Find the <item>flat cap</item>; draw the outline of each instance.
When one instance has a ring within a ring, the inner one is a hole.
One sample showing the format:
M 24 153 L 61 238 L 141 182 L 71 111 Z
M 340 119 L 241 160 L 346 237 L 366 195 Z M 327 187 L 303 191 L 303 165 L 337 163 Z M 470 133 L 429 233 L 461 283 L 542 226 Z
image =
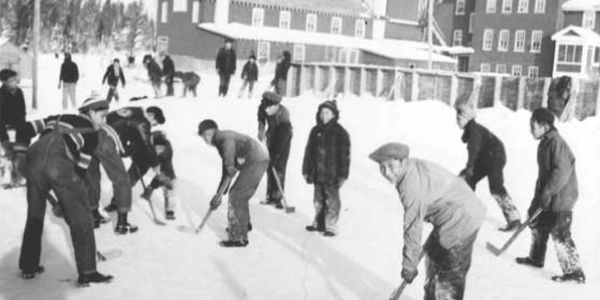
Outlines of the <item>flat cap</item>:
M 282 97 L 275 93 L 270 91 L 265 91 L 262 96 L 263 100 L 267 101 L 272 104 L 278 104 L 282 101 Z
M 379 163 L 391 159 L 397 159 L 401 160 L 409 157 L 409 148 L 406 144 L 396 143 L 391 142 L 383 145 L 369 155 L 369 158 L 374 161 Z

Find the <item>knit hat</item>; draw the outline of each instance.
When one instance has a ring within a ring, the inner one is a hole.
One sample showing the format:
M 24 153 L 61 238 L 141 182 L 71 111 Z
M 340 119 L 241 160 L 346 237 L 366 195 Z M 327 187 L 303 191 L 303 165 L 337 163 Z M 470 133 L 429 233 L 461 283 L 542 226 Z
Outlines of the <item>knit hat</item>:
M 0 72 L 0 81 L 4 82 L 5 81 L 15 76 L 17 76 L 17 73 L 14 71 L 10 69 L 2 69 Z
M 396 159 L 401 160 L 409 157 L 409 147 L 404 144 L 391 142 L 383 145 L 376 150 L 371 154 L 369 156 L 370 159 L 378 163 L 391 159 Z
M 538 108 L 533 111 L 531 118 L 532 121 L 536 121 L 538 123 L 543 123 L 547 124 L 551 127 L 554 127 L 554 123 L 555 117 L 553 113 L 549 110 L 545 108 Z
M 210 119 L 206 119 L 201 122 L 200 123 L 198 127 L 198 134 L 201 135 L 206 131 L 212 129 L 218 129 L 218 126 L 216 122 Z
M 155 106 L 151 106 L 145 109 L 147 113 L 151 113 L 155 116 L 154 117 L 158 124 L 164 124 L 165 122 L 165 118 L 162 111 L 159 107 Z
M 93 111 L 104 110 L 108 110 L 109 106 L 109 105 L 108 101 L 100 96 L 100 94 L 96 91 L 92 91 L 90 95 L 87 99 L 85 99 L 81 106 L 79 108 L 79 112 L 83 112 L 93 110 Z
M 463 117 L 468 120 L 471 120 L 475 118 L 476 114 L 475 108 L 467 102 L 461 102 L 455 104 L 455 109 L 457 114 Z
M 255 54 L 251 54 L 249 57 L 249 59 L 257 60 L 256 59 L 256 55 Z
M 326 108 L 332 111 L 334 115 L 334 119 L 336 122 L 339 118 L 339 111 L 337 107 L 337 103 L 336 100 L 327 100 L 320 104 L 318 108 L 316 116 L 317 124 L 323 123 L 322 122 L 320 118 L 320 113 L 323 108 Z
M 268 102 L 265 104 L 269 105 L 278 104 L 282 101 L 282 97 L 275 93 L 270 91 L 267 91 L 263 93 L 262 97 L 263 101 Z

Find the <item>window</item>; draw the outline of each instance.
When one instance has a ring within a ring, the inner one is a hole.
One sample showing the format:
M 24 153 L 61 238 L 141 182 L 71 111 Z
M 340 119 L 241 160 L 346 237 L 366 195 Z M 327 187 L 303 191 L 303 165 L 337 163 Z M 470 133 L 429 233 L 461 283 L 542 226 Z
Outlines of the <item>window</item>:
M 512 76 L 517 77 L 521 77 L 522 75 L 522 66 L 520 65 L 513 65 L 512 68 Z
M 355 36 L 357 37 L 364 38 L 365 36 L 365 21 L 361 19 L 357 19 L 355 23 Z
M 270 55 L 270 43 L 265 41 L 260 41 L 258 42 L 257 53 L 257 61 L 260 63 L 264 63 L 268 62 Z
M 534 13 L 538 13 L 542 14 L 545 13 L 546 0 L 535 0 Z
M 525 34 L 526 36 L 525 30 L 517 30 L 515 34 L 515 38 L 514 51 L 517 52 L 524 52 L 525 38 Z
M 339 17 L 332 17 L 331 21 L 331 25 L 330 32 L 333 34 L 341 34 L 342 28 L 342 19 Z
M 480 72 L 487 73 L 489 73 L 491 69 L 491 67 L 489 63 L 481 63 L 480 66 Z
M 350 63 L 358 64 L 359 62 L 359 51 L 356 49 L 354 49 L 350 51 L 349 60 Z
M 486 12 L 489 13 L 495 13 L 496 11 L 496 0 L 487 0 Z
M 162 3 L 161 12 L 161 23 L 167 23 L 168 21 L 168 3 L 167 1 L 163 1 Z
M 253 8 L 252 11 L 252 26 L 263 26 L 264 14 L 264 9 L 260 8 Z
M 465 0 L 457 0 L 456 5 L 455 14 L 458 15 L 464 15 L 465 13 Z
M 469 33 L 473 33 L 473 21 L 474 13 L 470 13 L 469 18 L 469 26 L 468 31 Z
M 483 41 L 482 50 L 487 51 L 493 50 L 492 49 L 493 43 L 494 33 L 493 29 L 485 29 L 483 35 Z
M 541 52 L 541 46 L 543 34 L 544 33 L 540 30 L 535 30 L 532 32 L 531 43 L 531 47 L 530 52 L 534 53 L 538 53 Z
M 312 32 L 316 32 L 317 24 L 317 15 L 313 14 L 307 14 L 306 19 L 306 31 Z
M 578 45 L 559 45 L 558 56 L 558 62 L 565 63 L 569 63 L 580 64 L 582 61 L 582 50 L 583 50 L 582 46 Z
M 295 44 L 293 48 L 293 56 L 292 58 L 294 62 L 304 62 L 305 60 L 305 45 L 301 44 Z
M 593 29 L 595 25 L 595 20 L 596 12 L 594 11 L 584 11 L 583 16 L 582 23 L 582 27 L 587 28 Z
M 529 0 L 519 0 L 518 4 L 517 13 L 528 13 Z
M 600 47 L 595 47 L 594 56 L 594 61 L 593 59 L 594 65 L 598 65 L 600 62 Z
M 503 74 L 507 73 L 507 71 L 506 64 L 497 64 L 496 67 L 496 73 Z
M 539 70 L 538 66 L 530 66 L 528 69 L 528 76 L 532 78 L 537 78 L 539 73 Z
M 187 10 L 187 0 L 174 0 L 173 3 L 173 11 L 176 12 L 186 12 Z
M 346 63 L 347 61 L 347 49 L 342 48 L 341 50 L 340 48 L 338 62 L 342 63 Z
M 462 42 L 463 34 L 462 30 L 456 29 L 458 30 L 454 30 L 453 35 L 453 46 L 462 46 Z
M 513 0 L 503 0 L 502 7 L 502 13 L 510 13 L 512 12 Z
M 291 15 L 290 11 L 281 11 L 279 17 L 279 28 L 289 29 L 290 27 L 291 19 Z
M 504 52 L 508 51 L 509 45 L 509 41 L 510 31 L 508 30 L 503 30 L 500 30 L 498 38 L 498 51 L 502 51 Z
M 160 52 L 168 52 L 168 44 L 169 40 L 167 36 L 158 36 L 157 39 L 157 51 Z
M 200 7 L 199 5 L 199 1 L 194 1 L 192 7 L 192 23 L 198 23 L 199 21 L 199 11 Z

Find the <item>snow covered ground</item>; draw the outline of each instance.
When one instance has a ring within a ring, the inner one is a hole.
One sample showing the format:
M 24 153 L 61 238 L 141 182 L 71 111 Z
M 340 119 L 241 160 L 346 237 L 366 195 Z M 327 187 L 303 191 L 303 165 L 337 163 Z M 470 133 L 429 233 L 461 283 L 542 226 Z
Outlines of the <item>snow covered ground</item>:
M 466 162 L 466 150 L 455 122 L 453 109 L 441 103 L 430 101 L 415 103 L 386 102 L 374 99 L 340 99 L 341 123 L 351 133 L 352 157 L 350 178 L 342 189 L 342 210 L 339 235 L 332 239 L 303 230 L 313 217 L 312 188 L 303 181 L 300 170 L 304 148 L 310 128 L 314 125 L 316 108 L 323 98 L 309 96 L 284 100 L 291 112 L 294 132 L 288 170 L 287 197 L 290 204 L 296 206 L 296 213 L 288 214 L 259 204 L 265 192 L 264 180 L 251 203 L 251 216 L 254 229 L 250 234 L 250 245 L 244 249 L 222 249 L 217 242 L 226 237 L 226 205 L 221 206 L 199 236 L 177 231 L 179 225 L 196 225 L 208 208 L 208 203 L 217 186 L 221 164 L 217 151 L 207 146 L 196 134 L 197 123 L 204 118 L 214 118 L 221 126 L 255 136 L 257 99 L 217 99 L 217 77 L 209 70 L 203 73 L 198 99 L 173 97 L 156 100 L 144 100 L 134 104 L 162 106 L 167 117 L 167 130 L 175 150 L 174 164 L 178 176 L 176 221 L 160 228 L 150 221 L 148 205 L 135 198 L 130 221 L 141 227 L 137 234 L 116 237 L 113 232 L 114 222 L 95 231 L 99 251 L 122 250 L 123 256 L 99 263 L 99 271 L 114 275 L 113 283 L 82 289 L 76 288 L 73 283 L 77 276 L 67 226 L 48 211 L 43 238 L 42 263 L 46 268 L 45 273 L 28 282 L 20 278 L 17 264 L 26 211 L 25 189 L 0 190 L 0 299 L 373 299 L 385 299 L 400 282 L 402 209 L 395 189 L 380 176 L 377 166 L 366 157 L 383 142 L 398 141 L 410 144 L 412 156 L 433 160 L 457 173 Z M 545 268 L 541 270 L 515 265 L 514 257 L 528 254 L 530 236 L 527 229 L 503 257 L 495 257 L 484 248 L 487 241 L 501 246 L 510 236 L 495 229 L 504 223 L 501 213 L 487 190 L 487 181 L 481 182 L 477 193 L 488 208 L 487 216 L 477 240 L 472 267 L 467 282 L 466 299 L 600 299 L 600 235 L 596 229 L 600 203 L 597 190 L 600 176 L 600 125 L 596 117 L 584 121 L 558 125 L 576 155 L 580 197 L 574 212 L 573 234 L 588 278 L 587 285 L 559 284 L 551 281 L 550 276 L 561 272 L 550 244 Z M 495 108 L 480 111 L 477 119 L 497 134 L 504 142 L 507 149 L 506 185 L 521 212 L 525 212 L 532 197 L 537 170 L 536 159 L 537 142 L 532 139 L 528 129 L 529 112 Z M 59 60 L 43 55 L 39 110 L 30 112 L 31 117 L 60 112 L 61 94 L 57 89 Z M 83 76 L 78 88 L 79 102 L 92 89 L 100 89 L 101 75 L 112 57 L 74 56 Z M 128 82 L 121 94 L 122 98 L 153 94 L 143 69 L 124 69 Z M 421 264 L 417 280 L 406 288 L 403 299 L 423 299 L 424 268 Z M 105 181 L 101 204 L 107 204 L 111 196 L 110 185 Z M 162 217 L 162 197 L 155 192 L 154 203 Z M 232 83 L 232 94 L 236 94 L 240 83 L 238 77 Z M 264 88 L 270 78 L 264 77 L 257 89 Z M 139 185 L 134 188 L 134 196 L 142 193 Z

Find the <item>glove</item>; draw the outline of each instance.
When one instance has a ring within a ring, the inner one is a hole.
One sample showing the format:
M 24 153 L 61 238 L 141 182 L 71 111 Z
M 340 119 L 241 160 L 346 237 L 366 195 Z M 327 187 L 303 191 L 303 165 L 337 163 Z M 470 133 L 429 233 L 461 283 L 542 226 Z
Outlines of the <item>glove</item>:
M 228 166 L 227 168 L 226 166 L 226 173 L 228 177 L 232 177 L 236 174 L 237 170 L 236 168 L 232 166 Z
M 161 174 L 157 176 L 157 180 L 168 189 L 173 189 L 173 184 L 171 179 L 162 173 Z
M 469 168 L 465 168 L 460 172 L 459 177 L 463 178 L 465 180 L 472 177 L 473 175 L 473 170 Z
M 213 196 L 213 197 L 210 202 L 210 209 L 212 210 L 216 210 L 220 205 L 222 201 L 221 196 L 217 195 Z
M 303 176 L 305 180 L 309 185 L 310 183 L 311 185 L 312 181 L 309 175 L 307 174 L 303 174 Z
M 257 136 L 257 137 L 260 142 L 264 142 L 265 138 L 266 140 L 266 135 L 264 131 L 263 132 L 259 132 Z
M 338 177 L 337 183 L 337 187 L 340 188 L 342 187 L 346 180 L 345 178 L 340 177 L 339 179 Z
M 418 272 L 417 270 L 411 271 L 407 269 L 402 269 L 401 274 L 402 279 L 408 283 L 408 284 L 412 283 L 412 282 L 416 276 L 417 276 Z

